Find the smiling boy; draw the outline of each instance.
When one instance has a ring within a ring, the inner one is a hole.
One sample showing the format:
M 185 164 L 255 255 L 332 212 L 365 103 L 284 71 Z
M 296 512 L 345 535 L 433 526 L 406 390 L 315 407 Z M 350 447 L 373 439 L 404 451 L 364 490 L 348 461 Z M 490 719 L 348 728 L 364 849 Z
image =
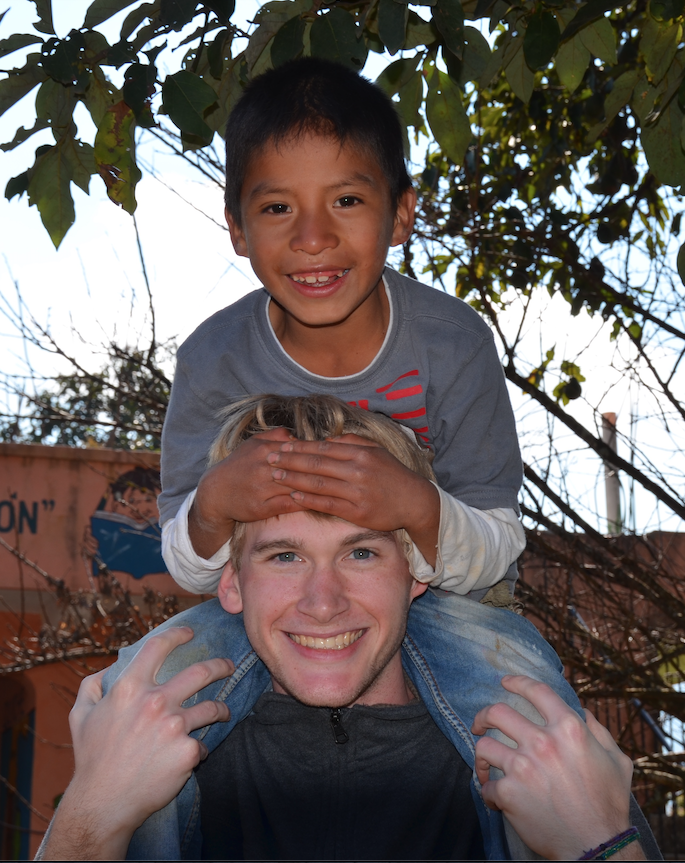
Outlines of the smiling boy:
M 461 301 L 401 276 L 384 265 L 390 247 L 404 244 L 411 234 L 416 197 L 404 162 L 402 129 L 391 101 L 379 89 L 342 65 L 304 57 L 252 80 L 227 124 L 226 216 L 236 252 L 247 257 L 264 287 L 209 319 L 181 346 L 163 437 L 161 515 L 164 555 L 170 572 L 182 586 L 199 593 L 216 591 L 221 570 L 229 556 L 233 524 L 305 509 L 327 512 L 374 530 L 406 529 L 413 541 L 412 572 L 423 582 L 478 599 L 509 571 L 510 589 L 516 576 L 514 562 L 525 545 L 516 503 L 522 472 L 513 417 L 492 334 L 477 314 Z M 208 471 L 203 457 L 219 427 L 218 411 L 246 395 L 261 392 L 300 394 L 328 392 L 365 409 L 382 412 L 410 427 L 434 453 L 437 484 L 419 478 L 410 480 L 381 450 L 356 447 L 348 442 L 291 442 L 284 436 L 245 447 Z

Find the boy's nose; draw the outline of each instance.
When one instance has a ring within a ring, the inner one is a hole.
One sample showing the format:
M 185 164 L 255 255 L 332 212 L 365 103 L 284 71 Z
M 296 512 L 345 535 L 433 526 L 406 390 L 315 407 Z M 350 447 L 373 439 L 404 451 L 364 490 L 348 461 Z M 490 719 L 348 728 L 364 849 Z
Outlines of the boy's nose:
M 325 213 L 312 210 L 301 214 L 295 224 L 295 230 L 290 242 L 290 246 L 293 251 L 302 251 L 309 255 L 317 255 L 326 250 L 335 248 L 339 244 L 339 239 L 330 220 Z
M 303 592 L 297 604 L 298 611 L 312 618 L 317 622 L 324 624 L 329 622 L 348 609 L 350 604 L 345 592 L 343 580 L 333 565 L 316 565 L 314 570 L 306 580 L 303 586 Z

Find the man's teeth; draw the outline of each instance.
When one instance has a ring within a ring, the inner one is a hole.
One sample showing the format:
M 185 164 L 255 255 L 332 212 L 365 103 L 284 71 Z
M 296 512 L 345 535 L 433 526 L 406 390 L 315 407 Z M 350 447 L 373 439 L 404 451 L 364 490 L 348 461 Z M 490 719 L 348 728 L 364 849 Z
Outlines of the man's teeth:
M 306 284 L 315 284 L 322 285 L 330 282 L 345 275 L 349 270 L 345 269 L 331 275 L 319 275 L 313 274 L 304 276 L 292 275 L 291 278 L 299 283 Z
M 348 646 L 360 638 L 365 630 L 357 630 L 355 631 L 350 631 L 327 638 L 314 637 L 305 635 L 298 635 L 289 633 L 289 637 L 296 643 L 310 648 L 317 649 L 337 650 Z

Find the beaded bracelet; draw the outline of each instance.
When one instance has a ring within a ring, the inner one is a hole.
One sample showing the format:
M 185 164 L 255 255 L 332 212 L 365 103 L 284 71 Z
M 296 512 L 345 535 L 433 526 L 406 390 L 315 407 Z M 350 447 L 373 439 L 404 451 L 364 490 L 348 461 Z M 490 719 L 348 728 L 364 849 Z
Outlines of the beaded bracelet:
M 640 834 L 637 827 L 633 826 L 604 843 L 600 844 L 598 847 L 586 852 L 582 856 L 577 859 L 580 861 L 606 860 L 618 852 L 632 842 L 640 838 Z

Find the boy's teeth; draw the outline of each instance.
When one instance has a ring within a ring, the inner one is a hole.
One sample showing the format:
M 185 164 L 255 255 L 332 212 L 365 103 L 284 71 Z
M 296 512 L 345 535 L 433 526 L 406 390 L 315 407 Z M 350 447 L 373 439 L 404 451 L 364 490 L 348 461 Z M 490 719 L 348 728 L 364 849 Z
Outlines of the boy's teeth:
M 349 270 L 341 270 L 333 274 L 327 275 L 318 275 L 314 274 L 298 276 L 299 275 L 292 275 L 291 278 L 299 283 L 308 284 L 316 284 L 323 285 L 343 276 Z
M 296 643 L 310 648 L 317 649 L 337 650 L 348 646 L 360 638 L 365 630 L 357 630 L 355 631 L 350 631 L 327 638 L 314 637 L 305 635 L 298 635 L 289 633 L 289 637 Z

